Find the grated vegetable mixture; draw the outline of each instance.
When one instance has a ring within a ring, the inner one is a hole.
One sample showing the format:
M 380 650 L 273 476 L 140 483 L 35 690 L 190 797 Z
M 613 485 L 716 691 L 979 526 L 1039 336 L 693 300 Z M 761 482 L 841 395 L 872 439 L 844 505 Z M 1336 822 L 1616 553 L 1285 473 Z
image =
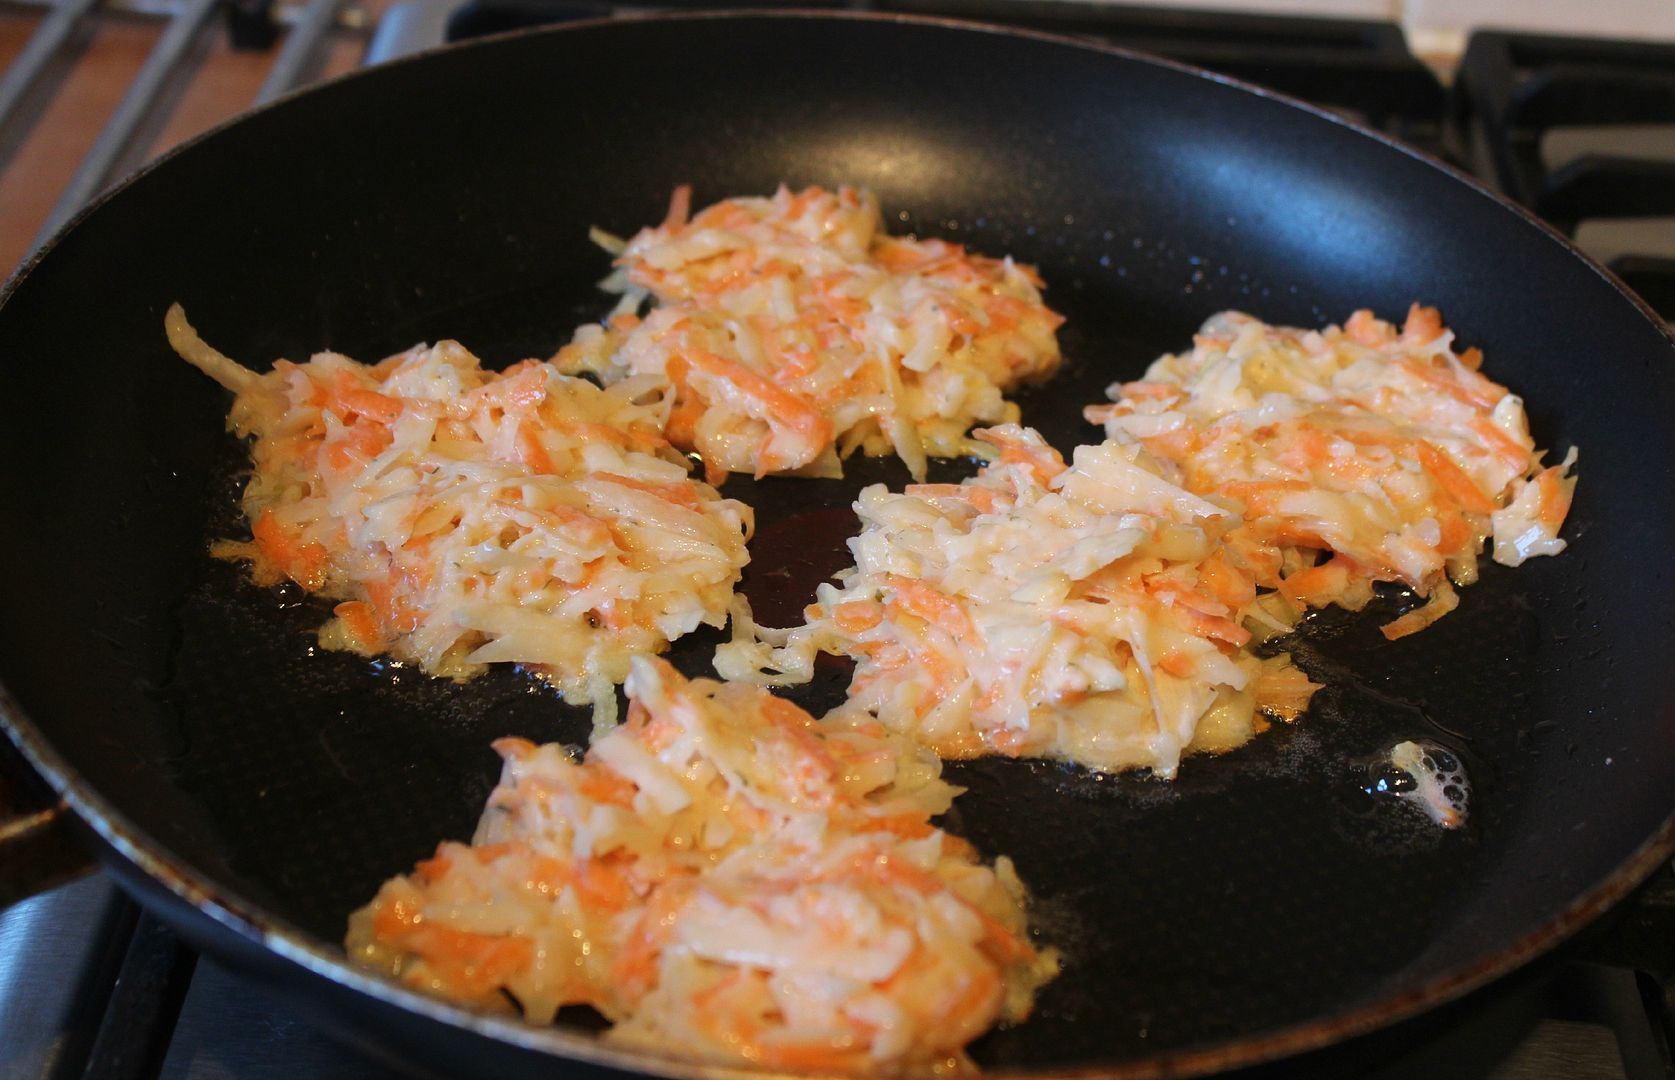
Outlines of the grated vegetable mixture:
M 840 718 L 821 722 L 757 687 L 684 679 L 661 659 L 638 657 L 626 686 L 632 704 L 625 724 L 596 738 L 580 762 L 561 747 L 505 738 L 495 744 L 506 764 L 471 845 L 444 843 L 413 874 L 393 879 L 350 922 L 346 948 L 355 961 L 454 1000 L 548 1022 L 562 1005 L 590 1004 L 613 1023 L 607 1040 L 707 1060 L 824 1071 L 963 1069 L 963 1046 L 996 1022 L 1021 1020 L 1058 964 L 1027 941 L 1023 889 L 1005 857 L 986 868 L 969 845 L 929 824 L 956 796 L 933 757 L 891 736 L 875 721 Z
M 625 295 L 606 324 L 584 327 L 554 359 L 565 371 L 594 373 L 608 384 L 631 376 L 656 375 L 674 384 L 676 396 L 667 434 L 678 447 L 699 451 L 714 482 L 727 472 L 841 475 L 841 458 L 855 452 L 898 455 L 916 478 L 923 478 L 927 457 L 955 457 L 984 451 L 966 436 L 973 424 L 1015 422 L 1019 412 L 1001 394 L 1022 382 L 1047 376 L 1061 360 L 1054 332 L 1063 319 L 1042 305 L 1040 279 L 1028 266 L 971 254 L 958 244 L 885 235 L 876 198 L 856 188 L 790 190 L 782 186 L 772 197 L 728 198 L 688 218 L 689 189 L 678 189 L 665 222 L 624 241 L 595 233 L 618 256 L 619 271 L 608 284 Z M 658 303 L 642 317 L 638 312 L 649 297 Z
M 1297 612 L 1334 603 L 1356 611 L 1370 600 L 1374 582 L 1399 582 L 1429 602 L 1382 627 L 1391 639 L 1421 630 L 1458 605 L 1454 585 L 1476 581 L 1478 554 L 1491 536 L 1495 561 L 1515 567 L 1531 556 L 1558 554 L 1566 545 L 1557 535 L 1572 501 L 1574 451 L 1559 465 L 1545 466 L 1531 438 L 1521 399 L 1482 374 L 1479 349 L 1457 353 L 1436 309 L 1414 304 L 1401 330 L 1363 310 L 1322 332 L 1274 327 L 1239 312 L 1225 312 L 1207 320 L 1188 353 L 1161 357 L 1139 381 L 1111 386 L 1114 404 L 1087 408 L 1088 419 L 1105 424 L 1109 438 L 1145 446 L 1188 491 L 1234 499 L 1245 521 L 1224 540 L 1238 563 L 1260 586 L 1277 590 Z
M 734 609 L 734 640 L 717 651 L 716 667 L 725 677 L 781 684 L 811 679 L 815 651 L 849 656 L 857 661 L 847 708 L 868 713 L 950 758 L 998 754 L 1065 759 L 1104 771 L 1145 766 L 1172 777 L 1184 752 L 1223 750 L 1244 743 L 1262 722 L 1259 711 L 1293 719 L 1316 688 L 1283 655 L 1262 661 L 1247 651 L 1246 617 L 1260 618 L 1254 584 L 1221 544 L 1237 516 L 1162 479 L 1140 449 L 1109 443 L 1078 448 L 1070 466 L 1031 429 L 1005 427 L 978 432 L 999 454 L 977 477 L 955 484 L 912 485 L 898 495 L 877 484 L 864 490 L 856 505 L 863 531 L 850 544 L 856 566 L 840 575 L 841 586 L 821 585 L 804 627 L 779 632 L 754 626 L 741 599 Z
M 369 366 L 327 351 L 300 365 L 282 359 L 260 376 L 203 344 L 176 305 L 169 313 L 168 335 L 180 354 L 236 394 L 228 427 L 252 441 L 254 472 L 242 497 L 254 540 L 218 544 L 217 554 L 250 560 L 257 582 L 294 581 L 306 590 L 341 600 L 320 636 L 322 644 L 368 654 L 387 652 L 437 675 L 465 678 L 498 661 L 522 663 L 546 676 L 573 703 L 593 703 L 600 723 L 609 721 L 632 655 L 659 650 L 702 623 L 721 626 L 746 556 L 753 511 L 689 477 L 687 461 L 661 435 L 668 395 L 650 380 L 634 379 L 604 389 L 531 360 L 494 374 L 455 341 L 418 347 Z
M 258 376 L 203 344 L 176 305 L 166 323 L 176 351 L 236 394 L 228 427 L 253 441 L 254 473 L 243 498 L 254 539 L 215 545 L 217 555 L 249 560 L 257 582 L 289 581 L 339 601 L 321 643 L 413 661 L 430 673 L 464 679 L 496 660 L 527 664 L 596 714 L 587 755 L 511 737 L 495 743 L 505 767 L 471 845 L 448 842 L 351 917 L 346 947 L 357 962 L 449 999 L 548 1023 L 562 1006 L 589 1005 L 613 1023 L 606 1039 L 659 1052 L 790 1070 L 962 1071 L 964 1046 L 996 1023 L 1023 1020 L 1058 961 L 1028 942 L 1024 890 L 1006 857 L 984 867 L 971 846 L 930 824 L 955 798 L 935 757 L 1036 756 L 1173 777 L 1183 755 L 1240 746 L 1271 717 L 1294 720 L 1318 688 L 1282 654 L 1258 658 L 1252 641 L 1286 632 L 1309 607 L 1366 605 L 1377 582 L 1401 583 L 1427 602 L 1382 628 L 1391 639 L 1421 630 L 1454 608 L 1486 542 L 1503 564 L 1561 551 L 1575 455 L 1543 467 L 1518 398 L 1481 374 L 1479 351 L 1457 352 L 1436 311 L 1415 304 L 1401 330 L 1363 311 L 1322 332 L 1273 327 L 1234 311 L 1210 318 L 1186 354 L 1165 357 L 1085 413 L 1108 433 L 1064 462 L 1000 394 L 1057 366 L 1056 325 L 1032 271 L 946 243 L 884 236 L 876 202 L 862 191 L 780 190 L 772 197 L 730 199 L 689 218 L 682 188 L 664 225 L 616 242 L 623 303 L 605 324 L 582 328 L 556 358 L 489 373 L 457 342 L 417 347 L 368 367 L 331 352 Z M 854 567 L 819 589 L 801 628 L 760 628 L 733 589 L 746 562 L 752 510 L 695 481 L 679 448 L 700 451 L 711 481 L 731 471 L 838 476 L 846 454 L 895 452 L 920 479 L 928 456 L 978 455 L 990 463 L 965 482 L 863 490 Z M 756 686 L 808 682 L 819 651 L 856 661 L 847 703 L 819 722 Z M 727 683 L 685 679 L 650 653 L 731 613 L 734 636 L 714 661 Z M 631 712 L 614 728 L 615 684 L 626 679 Z

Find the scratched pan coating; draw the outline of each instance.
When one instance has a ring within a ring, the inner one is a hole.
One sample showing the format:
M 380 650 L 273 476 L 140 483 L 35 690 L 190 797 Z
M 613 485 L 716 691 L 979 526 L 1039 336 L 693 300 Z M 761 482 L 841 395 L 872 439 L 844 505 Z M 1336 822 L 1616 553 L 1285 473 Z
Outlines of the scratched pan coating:
M 1675 394 L 1670 337 L 1617 283 L 1516 210 L 1426 159 L 1307 108 L 1169 64 L 1043 37 L 909 20 L 791 15 L 611 22 L 495 39 L 391 65 L 282 101 L 174 154 L 99 204 L 13 282 L 0 310 L 0 500 L 8 584 L 0 631 L 3 724 L 79 814 L 120 879 L 195 941 L 305 1003 L 362 1042 L 448 1072 L 532 1076 L 558 1062 L 682 1075 L 723 1071 L 600 1048 L 585 1016 L 539 1031 L 431 1002 L 345 968 L 338 944 L 347 913 L 445 837 L 466 838 L 497 772 L 494 737 L 582 742 L 588 717 L 510 668 L 460 686 L 315 647 L 324 605 L 289 589 L 259 589 L 205 552 L 210 539 L 236 534 L 243 451 L 223 430 L 226 395 L 166 350 L 161 313 L 179 299 L 209 341 L 255 367 L 329 347 L 369 360 L 422 340 L 455 337 L 496 365 L 553 352 L 573 326 L 606 311 L 590 224 L 621 234 L 659 219 L 672 186 L 692 182 L 698 203 L 787 183 L 866 184 L 881 197 L 889 226 L 1035 262 L 1064 315 L 1065 370 L 1020 397 L 1025 417 L 1063 450 L 1098 436 L 1079 411 L 1227 306 L 1279 323 L 1322 325 L 1365 305 L 1398 319 L 1413 299 L 1436 305 L 1493 376 L 1525 396 L 1539 446 L 1582 450 L 1567 553 L 1510 570 L 1489 563 L 1456 612 L 1418 636 L 1386 643 L 1375 626 L 1412 599 L 1389 594 L 1363 615 L 1322 614 L 1288 647 L 1325 688 L 1306 717 L 1220 757 L 1188 760 L 1173 783 L 1030 762 L 984 761 L 949 766 L 968 791 L 947 822 L 988 854 L 1009 853 L 1035 894 L 1038 934 L 1067 958 L 1029 1022 L 979 1040 L 973 1054 L 995 1071 L 1188 1072 L 1243 1065 L 1321 1046 L 1426 1010 L 1525 963 L 1624 894 L 1672 846 L 1669 637 Z M 756 505 L 760 534 L 745 586 L 763 612 L 796 613 L 816 581 L 840 565 L 859 488 L 908 479 L 896 461 L 851 461 L 844 481 L 732 478 L 724 492 Z M 1410 737 L 1451 748 L 1471 776 L 1471 822 L 1452 833 L 1362 791 L 1369 760 Z M 817 712 L 842 699 L 841 665 L 790 696 Z M 717 633 L 680 641 L 670 655 L 688 674 L 706 674 Z M 968 476 L 971 462 L 945 462 L 936 478 Z

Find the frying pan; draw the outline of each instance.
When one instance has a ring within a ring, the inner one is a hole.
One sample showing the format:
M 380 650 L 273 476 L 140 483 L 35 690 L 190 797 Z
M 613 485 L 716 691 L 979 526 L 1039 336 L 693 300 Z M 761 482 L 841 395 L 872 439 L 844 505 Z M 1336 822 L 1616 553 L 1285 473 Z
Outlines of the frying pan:
M 947 822 L 989 854 L 1010 852 L 1035 895 L 1035 925 L 1068 961 L 1028 1022 L 980 1040 L 973 1054 L 996 1071 L 1171 1075 L 1249 1064 L 1321 1046 L 1439 1005 L 1529 961 L 1617 901 L 1675 846 L 1668 533 L 1675 522 L 1675 348 L 1667 331 L 1613 279 L 1524 214 L 1433 161 L 1309 108 L 1174 64 L 1046 37 L 899 18 L 783 14 L 600 23 L 484 41 L 358 74 L 255 113 L 166 158 L 91 209 L 12 282 L 0 308 L 0 499 L 7 600 L 0 618 L 0 723 L 70 807 L 115 877 L 201 948 L 258 975 L 356 1037 L 440 1070 L 507 1077 L 570 1065 L 713 1077 L 729 1070 L 601 1046 L 583 1015 L 540 1030 L 459 1010 L 346 968 L 338 944 L 347 913 L 444 837 L 466 837 L 498 769 L 487 743 L 504 734 L 580 743 L 587 718 L 513 669 L 460 686 L 315 647 L 321 605 L 289 589 L 261 590 L 206 554 L 208 540 L 236 534 L 242 451 L 223 430 L 226 396 L 165 348 L 161 313 L 179 299 L 212 344 L 256 367 L 328 347 L 370 360 L 421 340 L 458 337 L 494 364 L 547 354 L 607 305 L 588 225 L 622 233 L 658 219 L 673 185 L 692 182 L 698 203 L 787 183 L 861 183 L 879 194 L 892 229 L 938 235 L 1038 264 L 1065 325 L 1066 369 L 1020 399 L 1025 417 L 1065 450 L 1098 434 L 1078 413 L 1222 308 L 1241 307 L 1273 322 L 1319 326 L 1365 306 L 1398 318 L 1413 299 L 1434 304 L 1495 376 L 1525 396 L 1539 445 L 1582 452 L 1567 552 L 1511 570 L 1490 564 L 1454 613 L 1416 637 L 1385 643 L 1375 626 L 1414 598 L 1389 593 L 1367 614 L 1321 613 L 1288 648 L 1325 687 L 1307 717 L 1220 757 L 1190 760 L 1174 782 L 1011 760 L 950 765 L 964 795 Z M 799 607 L 817 579 L 842 564 L 849 503 L 863 483 L 905 481 L 897 462 L 854 462 L 844 482 L 733 478 L 725 490 L 758 506 L 761 533 L 746 588 L 771 620 Z M 1468 827 L 1450 833 L 1365 790 L 1378 755 L 1412 737 L 1456 754 L 1473 786 Z M 690 674 L 706 671 L 715 635 L 686 639 L 670 655 Z M 837 668 L 794 695 L 815 710 L 842 698 Z

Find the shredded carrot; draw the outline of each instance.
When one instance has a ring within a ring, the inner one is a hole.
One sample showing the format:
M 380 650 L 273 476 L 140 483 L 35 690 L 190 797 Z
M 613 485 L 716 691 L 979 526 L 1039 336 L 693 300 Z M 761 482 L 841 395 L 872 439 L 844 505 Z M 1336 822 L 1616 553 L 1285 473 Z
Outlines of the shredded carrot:
M 1443 452 L 1428 442 L 1417 440 L 1412 447 L 1424 467 L 1441 486 L 1443 490 L 1465 510 L 1472 513 L 1491 514 L 1496 508 L 1495 502 L 1485 494 L 1470 477 Z
M 832 616 L 839 628 L 849 634 L 860 634 L 878 625 L 885 615 L 884 605 L 866 599 L 846 602 L 833 608 Z
M 1387 323 L 1377 319 L 1369 309 L 1361 309 L 1354 312 L 1344 325 L 1345 334 L 1355 342 L 1370 347 L 1378 347 L 1388 344 L 1395 336 L 1394 328 Z
M 882 584 L 893 593 L 893 598 L 888 607 L 898 607 L 938 627 L 957 638 L 968 635 L 974 631 L 970 621 L 956 600 L 917 580 L 894 574 L 883 574 L 880 579 Z
M 1436 585 L 1432 595 L 1426 604 L 1395 619 L 1379 628 L 1386 638 L 1393 641 L 1424 629 L 1458 606 L 1458 595 L 1445 580 Z
M 371 654 L 381 651 L 386 645 L 386 640 L 381 630 L 378 619 L 371 606 L 363 601 L 345 601 L 334 606 L 334 613 L 351 632 L 360 652 Z
M 585 769 L 578 784 L 578 791 L 587 798 L 601 803 L 623 806 L 630 806 L 639 789 L 633 782 L 617 773 L 599 769 Z
M 1411 305 L 1402 330 L 1402 338 L 1409 342 L 1421 344 L 1433 341 L 1442 334 L 1444 329 L 1439 310 L 1434 307 L 1424 306 L 1416 302 Z
M 534 944 L 525 938 L 498 937 L 459 930 L 435 924 L 427 924 L 412 931 L 408 936 L 411 947 L 434 965 L 438 976 L 449 989 L 467 998 L 477 998 L 492 992 L 515 973 L 531 964 L 534 958 Z
M 294 533 L 288 532 L 279 522 L 273 510 L 269 508 L 264 510 L 252 526 L 253 537 L 264 558 L 283 571 L 289 578 L 309 591 L 318 591 L 325 583 L 328 554 L 323 545 L 315 541 L 298 542 Z
M 1535 479 L 1540 493 L 1539 506 L 1539 518 L 1554 534 L 1558 531 L 1569 512 L 1573 495 L 1573 485 L 1565 482 L 1565 469 L 1561 466 L 1552 466 L 1540 472 Z

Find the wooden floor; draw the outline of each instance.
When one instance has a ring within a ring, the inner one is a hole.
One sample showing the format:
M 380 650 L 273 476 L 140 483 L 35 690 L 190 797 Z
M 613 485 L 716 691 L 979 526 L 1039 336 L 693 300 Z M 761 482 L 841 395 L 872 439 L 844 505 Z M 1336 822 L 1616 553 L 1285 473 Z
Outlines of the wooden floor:
M 66 184 L 162 33 L 162 20 L 111 13 L 91 16 L 75 44 L 72 62 L 48 76 L 25 109 L 22 138 L 10 130 L 0 140 L 0 278 L 7 277 L 32 248 L 33 241 Z M 230 49 L 219 17 L 205 33 L 195 57 L 197 71 L 166 120 L 152 127 L 144 145 L 135 149 L 128 164 L 133 166 L 249 107 L 277 51 L 246 52 Z M 39 10 L 0 6 L 0 68 L 8 67 L 22 49 L 42 18 Z M 325 62 L 325 75 L 352 69 L 358 63 L 364 40 L 347 34 L 330 45 Z M 375 5 L 359 4 L 370 11 Z

